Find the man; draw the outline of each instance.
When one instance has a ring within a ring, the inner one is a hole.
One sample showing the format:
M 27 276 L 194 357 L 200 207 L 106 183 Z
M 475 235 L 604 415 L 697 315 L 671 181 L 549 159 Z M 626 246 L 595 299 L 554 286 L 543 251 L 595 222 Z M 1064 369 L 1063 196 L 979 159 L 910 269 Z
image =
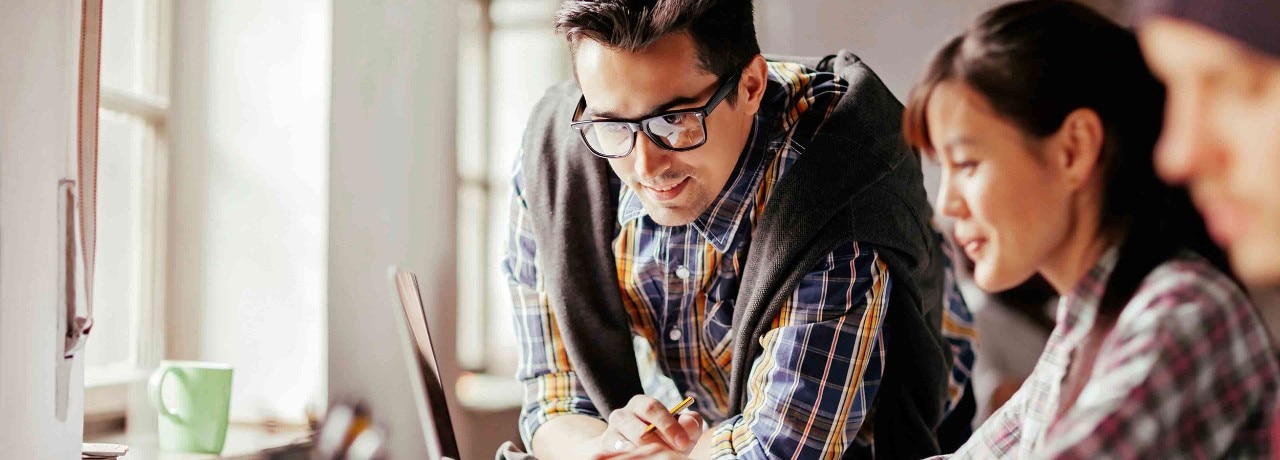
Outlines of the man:
M 1273 300 L 1280 282 L 1280 32 L 1280 4 L 1272 0 L 1149 0 L 1139 5 L 1139 35 L 1144 54 L 1154 73 L 1167 84 L 1166 123 L 1156 158 L 1156 167 L 1167 181 L 1187 185 L 1215 240 L 1226 249 L 1238 277 L 1255 287 L 1255 298 L 1273 324 L 1280 308 Z M 1280 424 L 1272 428 L 1273 452 L 1280 452 Z
M 1140 40 L 1150 67 L 1168 86 L 1165 126 L 1156 159 L 1158 171 L 1169 182 L 1187 184 L 1215 240 L 1227 249 L 1237 275 L 1248 284 L 1259 286 L 1280 285 L 1280 27 L 1280 3 L 1273 0 L 1161 0 L 1144 2 L 1140 11 Z
M 565 2 L 556 20 L 572 51 L 575 80 L 552 88 L 533 111 L 514 178 L 511 237 L 505 267 L 512 283 L 515 323 L 522 350 L 518 374 L 526 393 L 520 424 L 525 443 L 538 458 L 581 458 L 638 448 L 645 454 L 700 458 L 851 457 L 919 458 L 938 452 L 934 431 L 947 404 L 951 348 L 941 333 L 944 261 L 932 230 L 918 159 L 900 137 L 901 106 L 868 68 L 848 52 L 810 63 L 768 62 L 759 54 L 750 2 L 728 0 L 573 0 Z M 632 348 L 632 335 L 650 344 L 660 370 L 684 395 L 696 398 L 695 411 L 671 416 L 663 403 L 645 394 Z

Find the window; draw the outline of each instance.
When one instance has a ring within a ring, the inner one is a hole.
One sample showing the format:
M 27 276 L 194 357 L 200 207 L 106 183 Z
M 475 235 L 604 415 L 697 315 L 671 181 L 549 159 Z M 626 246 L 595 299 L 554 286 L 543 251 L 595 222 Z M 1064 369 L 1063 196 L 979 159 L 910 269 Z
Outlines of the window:
M 548 87 L 570 76 L 567 46 L 551 27 L 558 2 L 518 0 L 466 0 L 460 6 L 458 127 L 459 213 L 458 217 L 459 321 L 459 359 L 462 368 L 510 380 L 515 371 L 518 348 L 512 329 L 508 286 L 501 268 L 508 230 L 508 208 L 512 168 L 529 113 Z
M 94 289 L 95 325 L 85 349 L 86 421 L 105 416 L 117 417 L 126 410 L 125 384 L 141 381 L 161 357 L 163 319 L 161 298 L 164 233 L 166 126 L 168 118 L 168 102 L 169 4 L 167 0 L 112 0 L 103 8 L 97 215 L 97 263 Z

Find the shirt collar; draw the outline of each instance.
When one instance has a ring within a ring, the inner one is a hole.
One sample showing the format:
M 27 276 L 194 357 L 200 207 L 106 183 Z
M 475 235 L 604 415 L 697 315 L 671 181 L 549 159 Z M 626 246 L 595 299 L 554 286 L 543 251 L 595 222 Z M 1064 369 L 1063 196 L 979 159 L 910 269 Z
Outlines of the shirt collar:
M 1069 330 L 1087 330 L 1091 328 L 1102 298 L 1105 292 L 1107 282 L 1115 268 L 1119 258 L 1119 246 L 1113 246 L 1105 252 L 1099 260 L 1078 283 L 1070 295 L 1060 299 L 1059 322 L 1063 322 Z

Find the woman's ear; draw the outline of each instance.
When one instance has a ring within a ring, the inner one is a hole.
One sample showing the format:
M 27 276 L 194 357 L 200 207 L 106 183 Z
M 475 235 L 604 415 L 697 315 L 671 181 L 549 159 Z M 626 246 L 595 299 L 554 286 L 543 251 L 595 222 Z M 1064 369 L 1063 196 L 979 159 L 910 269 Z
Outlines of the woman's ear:
M 749 113 L 754 115 L 761 104 L 768 82 L 768 72 L 767 63 L 762 55 L 757 54 L 747 65 L 743 70 L 738 85 L 738 92 L 736 104 L 744 104 Z
M 1100 119 L 1096 112 L 1088 108 L 1081 108 L 1073 111 L 1066 116 L 1058 132 L 1052 136 L 1057 147 L 1055 162 L 1073 188 L 1078 188 L 1090 180 L 1099 166 L 1105 133 Z

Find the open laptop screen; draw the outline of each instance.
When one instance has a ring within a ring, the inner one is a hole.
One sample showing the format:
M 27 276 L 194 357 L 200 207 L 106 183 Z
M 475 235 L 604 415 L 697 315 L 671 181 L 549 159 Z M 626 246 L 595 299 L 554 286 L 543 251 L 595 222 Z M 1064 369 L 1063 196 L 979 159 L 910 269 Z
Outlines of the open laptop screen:
M 431 340 L 424 306 L 415 273 L 404 270 L 395 270 L 395 282 L 403 312 L 407 320 L 427 394 L 428 408 L 434 423 L 435 433 L 443 456 L 455 459 L 459 458 L 459 451 L 449 413 L 443 384 Z

